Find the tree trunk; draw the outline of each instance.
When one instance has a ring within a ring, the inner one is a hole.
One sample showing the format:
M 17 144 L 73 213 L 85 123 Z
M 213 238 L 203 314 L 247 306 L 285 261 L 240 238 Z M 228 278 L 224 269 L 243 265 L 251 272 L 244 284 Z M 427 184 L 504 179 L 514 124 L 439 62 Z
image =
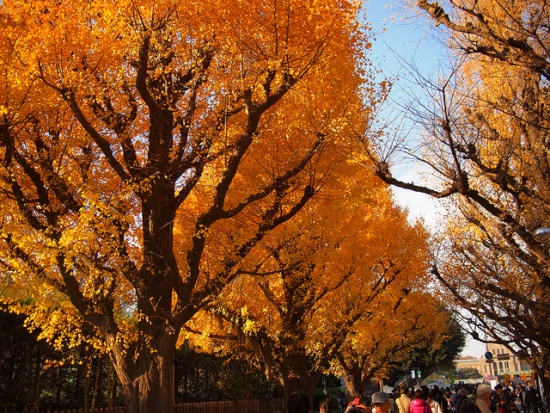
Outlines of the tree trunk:
M 279 378 L 278 380 L 281 385 L 285 402 L 292 393 L 300 391 L 306 394 L 311 400 L 313 390 L 318 380 L 309 376 L 307 358 L 305 355 L 305 350 L 295 352 L 291 351 L 286 356 L 284 361 L 280 367 Z
M 121 379 L 121 374 L 119 372 L 120 366 L 115 365 L 115 369 L 120 381 L 126 407 L 126 413 L 139 413 L 138 395 L 138 391 L 136 385 L 131 381 L 125 381 Z M 126 377 L 123 373 L 122 377 Z
M 546 405 L 550 407 L 550 371 L 544 371 L 544 374 L 539 374 L 539 379 L 542 384 L 543 390 L 543 392 L 541 392 L 541 397 L 546 401 Z
M 84 371 L 83 388 L 83 400 L 84 410 L 87 411 L 89 410 L 89 394 L 90 380 L 90 376 L 92 368 L 92 359 L 89 359 L 82 367 Z
M 166 413 L 172 411 L 174 404 L 174 350 L 166 348 L 146 359 L 142 361 L 148 365 L 143 366 L 144 373 L 139 379 L 139 413 Z
M 343 375 L 345 383 L 346 389 L 351 397 L 356 397 L 359 395 L 364 395 L 369 387 L 372 375 L 364 375 L 362 368 L 357 365 L 353 367 L 345 369 Z
M 164 329 L 168 331 L 159 331 L 154 338 L 149 340 L 141 339 L 134 352 L 117 345 L 112 348 L 110 356 L 123 390 L 126 405 L 127 413 L 168 413 L 172 411 L 175 397 L 174 384 L 174 357 L 178 333 L 172 333 L 172 329 Z M 137 355 L 137 360 L 130 356 L 132 354 Z
M 165 182 L 153 187 L 153 194 L 148 202 L 143 202 L 143 234 L 144 262 L 137 277 L 142 284 L 137 291 L 138 311 L 140 315 L 138 328 L 139 337 L 130 350 L 123 348 L 121 344 L 116 344 L 117 352 L 112 358 L 116 363 L 115 368 L 123 388 L 128 413 L 168 413 L 172 411 L 175 397 L 174 362 L 177 340 L 181 327 L 173 324 L 172 307 L 173 287 L 169 280 L 178 274 L 173 254 L 173 242 L 172 225 L 175 214 L 175 205 L 165 202 L 173 196 L 174 184 Z M 116 337 L 112 337 L 111 342 L 116 343 Z
M 42 361 L 42 351 L 38 348 L 35 354 L 36 359 L 34 373 L 34 384 L 33 411 L 38 412 L 40 411 L 40 397 L 41 393 Z
M 102 376 L 103 364 L 103 357 L 99 357 L 98 359 L 97 357 L 97 362 L 96 373 L 94 377 L 94 388 L 92 396 L 91 409 L 95 409 L 101 389 L 100 388 L 100 384 Z M 100 398 L 100 402 L 102 401 Z
M 348 394 L 348 397 L 352 398 L 357 396 L 357 395 L 361 394 L 361 389 L 358 385 L 359 380 L 355 377 L 354 371 L 350 371 L 344 370 L 343 374 L 346 390 Z

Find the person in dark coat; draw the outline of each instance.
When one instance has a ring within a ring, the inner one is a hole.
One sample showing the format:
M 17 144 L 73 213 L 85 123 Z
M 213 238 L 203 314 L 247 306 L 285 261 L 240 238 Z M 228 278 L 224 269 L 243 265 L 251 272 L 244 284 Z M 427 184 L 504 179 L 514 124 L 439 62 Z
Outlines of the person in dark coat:
M 527 411 L 531 413 L 539 413 L 539 409 L 541 404 L 541 398 L 538 390 L 534 387 L 532 383 L 528 383 L 525 390 L 524 401 L 524 405 Z

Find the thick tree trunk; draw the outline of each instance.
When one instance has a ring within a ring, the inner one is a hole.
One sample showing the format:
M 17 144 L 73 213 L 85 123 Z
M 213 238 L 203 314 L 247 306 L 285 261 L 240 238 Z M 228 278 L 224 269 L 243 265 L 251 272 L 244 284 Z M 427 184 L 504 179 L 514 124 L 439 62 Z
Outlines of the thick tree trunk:
M 135 384 L 133 377 L 134 375 L 132 371 L 127 371 L 133 368 L 121 362 L 122 358 L 120 356 L 118 348 L 111 350 L 110 354 L 109 354 L 117 376 L 121 384 L 122 392 L 124 396 L 127 413 L 139 413 L 138 394 L 138 388 Z
M 139 413 L 171 413 L 174 403 L 174 350 L 169 348 L 165 348 L 154 354 L 141 362 L 146 364 L 142 366 L 143 373 L 139 378 Z
M 164 339 L 162 344 L 154 348 L 142 350 L 139 354 L 137 364 L 129 357 L 120 357 L 120 354 L 115 354 L 119 349 L 112 351 L 111 357 L 118 377 L 121 383 L 128 413 L 168 413 L 172 411 L 175 397 L 174 386 L 174 365 L 175 339 Z
M 350 397 L 354 397 L 357 395 L 364 395 L 367 389 L 370 382 L 370 377 L 365 377 L 361 369 L 359 367 L 346 370 L 345 368 L 343 376 L 345 383 L 346 389 Z
M 134 351 L 135 358 L 124 356 L 118 359 L 126 363 L 127 376 L 132 380 L 126 389 L 128 413 L 171 413 L 175 398 L 174 360 L 177 340 L 181 326 L 173 326 L 172 311 L 173 286 L 170 281 L 178 274 L 173 251 L 173 238 L 172 227 L 176 206 L 168 201 L 174 194 L 174 184 L 170 182 L 161 182 L 154 187 L 149 202 L 143 202 L 143 233 L 144 263 L 137 276 L 143 284 L 138 291 L 138 309 L 141 316 L 139 322 L 139 338 Z
M 306 355 L 305 350 L 287 353 L 284 360 L 279 369 L 278 378 L 283 394 L 283 399 L 285 402 L 292 393 L 300 391 L 306 394 L 309 398 L 311 403 L 314 389 L 321 376 L 321 371 L 312 376 L 308 368 L 308 361 Z
M 365 389 L 364 383 L 361 379 L 361 373 L 354 370 L 355 371 L 345 371 L 343 375 L 344 377 L 344 382 L 346 386 L 346 389 L 348 393 L 348 397 L 351 398 L 358 397 L 364 393 Z
M 358 381 L 354 376 L 353 372 L 344 371 L 343 375 L 345 384 L 346 390 L 348 394 L 348 398 L 352 398 L 359 394 L 360 394 L 361 390 L 357 384 Z

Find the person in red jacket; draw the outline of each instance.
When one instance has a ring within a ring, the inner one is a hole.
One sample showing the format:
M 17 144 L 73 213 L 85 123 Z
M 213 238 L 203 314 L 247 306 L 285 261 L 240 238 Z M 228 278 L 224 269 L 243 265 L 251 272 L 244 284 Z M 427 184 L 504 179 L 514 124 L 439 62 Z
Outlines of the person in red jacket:
M 423 390 L 419 389 L 415 391 L 413 400 L 411 400 L 409 407 L 409 413 L 432 413 L 429 403 L 424 399 L 424 395 Z

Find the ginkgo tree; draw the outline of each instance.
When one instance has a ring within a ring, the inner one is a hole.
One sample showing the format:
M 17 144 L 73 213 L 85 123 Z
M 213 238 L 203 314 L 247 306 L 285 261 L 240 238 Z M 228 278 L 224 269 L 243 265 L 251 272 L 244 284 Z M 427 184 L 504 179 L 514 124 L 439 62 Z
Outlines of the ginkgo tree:
M 425 287 L 427 281 L 425 272 L 410 280 L 411 289 L 403 289 L 385 292 L 389 296 L 368 305 L 373 316 L 358 320 L 343 346 L 338 351 L 331 370 L 340 374 L 344 377 L 348 394 L 364 394 L 370 381 L 374 378 L 381 380 L 387 379 L 392 371 L 405 360 L 410 359 L 416 350 L 428 348 L 435 353 L 449 336 L 449 314 L 444 311 L 442 303 L 429 293 Z
M 548 240 L 550 202 L 549 114 L 550 55 L 548 31 L 550 16 L 547 1 L 453 0 L 444 5 L 432 1 L 418 0 L 415 5 L 448 35 L 448 45 L 457 57 L 450 74 L 437 82 L 424 81 L 423 87 L 433 93 L 428 103 L 415 105 L 409 114 L 424 130 L 424 135 L 413 153 L 403 146 L 372 154 L 378 165 L 378 175 L 388 183 L 450 201 L 448 228 L 433 272 L 454 303 L 464 308 L 465 326 L 481 340 L 502 344 L 528 362 L 537 373 L 547 389 L 550 385 L 550 332 L 548 328 L 550 287 L 550 260 Z M 397 179 L 390 167 L 400 149 L 421 163 L 432 179 L 425 184 L 404 182 Z
M 397 343 L 410 350 L 418 337 L 428 338 L 430 333 L 418 334 L 417 330 L 424 329 L 436 335 L 445 331 L 444 323 L 437 322 L 436 311 L 424 295 L 410 292 L 424 283 L 428 260 L 428 234 L 420 224 L 413 225 L 408 222 L 406 212 L 395 205 L 388 188 L 372 174 L 367 179 L 362 165 L 346 156 L 334 165 L 335 173 L 327 180 L 315 198 L 297 214 L 295 219 L 284 224 L 268 235 L 263 245 L 266 251 L 253 260 L 250 254 L 248 271 L 240 277 L 187 326 L 189 332 L 186 336 L 197 346 L 212 350 L 228 352 L 248 350 L 269 379 L 282 389 L 285 396 L 299 390 L 311 395 L 321 376 L 346 353 L 350 364 L 341 363 L 337 371 L 349 380 L 354 375 L 349 366 L 364 355 L 345 350 L 355 348 L 359 352 L 371 346 L 376 336 L 381 347 L 388 349 Z M 394 331 L 369 331 L 375 324 L 401 315 L 402 327 L 396 322 Z M 400 356 L 396 349 L 395 354 L 386 354 L 378 367 L 372 369 L 372 373 L 391 363 L 391 358 Z M 361 384 L 352 380 L 348 385 L 362 391 Z M 416 314 L 425 322 L 414 323 Z M 434 322 L 430 329 L 426 320 Z M 402 334 L 411 335 L 404 341 Z
M 311 199 L 331 172 L 331 160 L 347 127 L 361 129 L 378 99 L 369 73 L 361 70 L 368 33 L 356 22 L 358 3 L 345 1 L 175 1 L 171 0 L 73 1 L 42 0 L 33 2 L 6 0 L 0 4 L 0 161 L 1 261 L 4 285 L 2 298 L 15 311 L 33 312 L 30 320 L 47 332 L 63 329 L 68 340 L 77 343 L 85 338 L 78 326 L 85 322 L 97 330 L 95 345 L 108 353 L 119 378 L 129 412 L 168 412 L 172 407 L 174 395 L 173 355 L 181 327 L 248 268 L 247 258 L 270 232 L 294 217 Z M 33 305 L 16 307 L 20 294 L 32 299 Z

